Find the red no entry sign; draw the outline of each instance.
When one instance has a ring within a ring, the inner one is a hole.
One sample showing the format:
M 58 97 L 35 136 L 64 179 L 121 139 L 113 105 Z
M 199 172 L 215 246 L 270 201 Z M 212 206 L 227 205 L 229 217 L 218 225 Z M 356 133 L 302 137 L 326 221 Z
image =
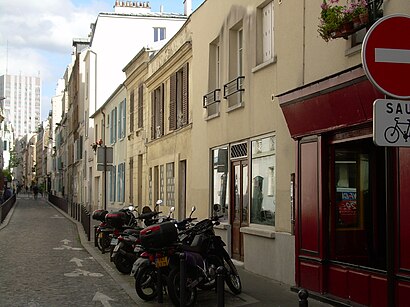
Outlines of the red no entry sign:
M 362 53 L 362 60 L 364 71 L 369 79 L 376 87 L 387 95 L 397 98 L 405 99 L 410 98 L 410 16 L 402 14 L 395 14 L 386 16 L 377 21 L 367 32 L 363 42 Z

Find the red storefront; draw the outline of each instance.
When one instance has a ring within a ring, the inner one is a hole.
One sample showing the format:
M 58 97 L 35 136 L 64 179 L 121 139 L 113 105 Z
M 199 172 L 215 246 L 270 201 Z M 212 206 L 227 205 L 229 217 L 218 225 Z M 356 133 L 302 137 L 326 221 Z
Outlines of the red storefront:
M 297 161 L 295 193 L 296 213 L 296 280 L 297 286 L 339 301 L 348 303 L 352 302 L 369 306 L 404 306 L 410 299 L 410 187 L 410 149 L 375 146 L 372 140 L 373 100 L 385 97 L 368 80 L 360 66 L 343 72 L 279 95 L 279 101 L 291 135 L 297 142 Z

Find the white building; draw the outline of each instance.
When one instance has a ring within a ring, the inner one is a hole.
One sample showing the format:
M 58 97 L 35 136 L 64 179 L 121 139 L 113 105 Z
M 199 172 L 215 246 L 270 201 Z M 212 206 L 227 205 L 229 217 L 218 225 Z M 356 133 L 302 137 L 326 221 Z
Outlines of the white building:
M 4 115 L 7 121 L 11 123 L 13 127 L 15 137 L 20 137 L 35 131 L 40 122 L 41 98 L 41 78 L 37 76 L 13 75 L 8 74 L 0 76 L 0 97 L 5 97 L 4 102 Z
M 144 47 L 155 49 L 161 48 L 169 39 L 175 35 L 187 19 L 187 14 L 180 14 L 160 12 L 151 12 L 149 2 L 132 2 L 116 1 L 114 8 L 114 13 L 100 13 L 95 22 L 91 25 L 90 42 L 89 48 L 82 51 L 85 55 L 84 60 L 85 64 L 84 71 L 79 73 L 85 75 L 84 102 L 85 124 L 86 128 L 84 142 L 84 157 L 87 157 L 86 166 L 86 175 L 83 179 L 88 182 L 83 185 L 85 202 L 98 208 L 102 205 L 101 196 L 99 192 L 103 190 L 98 176 L 102 176 L 101 172 L 97 172 L 93 161 L 94 153 L 90 147 L 96 140 L 102 138 L 102 132 L 108 127 L 103 127 L 101 123 L 96 123 L 94 132 L 94 120 L 88 117 L 93 114 L 103 105 L 104 105 L 120 84 L 125 81 L 125 74 L 122 70 L 136 54 Z

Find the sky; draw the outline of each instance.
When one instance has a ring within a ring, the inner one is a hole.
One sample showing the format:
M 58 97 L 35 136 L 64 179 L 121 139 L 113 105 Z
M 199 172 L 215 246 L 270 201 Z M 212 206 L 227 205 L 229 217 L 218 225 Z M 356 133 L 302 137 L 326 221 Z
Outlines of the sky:
M 33 76 L 40 75 L 42 83 L 41 120 L 45 120 L 51 108 L 51 98 L 55 95 L 58 79 L 62 78 L 66 68 L 71 61 L 72 43 L 73 38 L 87 38 L 90 31 L 90 24 L 95 22 L 99 12 L 114 12 L 115 0 L 0 0 L 0 75 L 9 74 L 19 74 Z M 164 12 L 180 13 L 184 12 L 183 0 L 144 0 L 151 3 L 151 12 L 159 12 L 162 4 Z M 204 0 L 192 0 L 192 10 L 196 9 Z

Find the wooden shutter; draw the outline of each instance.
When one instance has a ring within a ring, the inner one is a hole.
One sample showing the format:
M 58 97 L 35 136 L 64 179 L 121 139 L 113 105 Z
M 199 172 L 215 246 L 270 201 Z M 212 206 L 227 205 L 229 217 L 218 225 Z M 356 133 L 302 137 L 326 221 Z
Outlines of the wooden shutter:
M 182 97 L 182 104 L 183 120 L 183 124 L 185 125 L 189 123 L 189 117 L 188 119 L 189 113 L 189 78 L 188 74 L 189 72 L 188 67 L 188 63 L 186 63 L 183 68 L 183 81 L 182 92 L 183 90 Z
M 132 90 L 130 94 L 130 114 L 130 130 L 128 131 L 133 132 L 134 130 L 134 90 Z
M 138 128 L 142 128 L 143 126 L 143 84 L 141 84 L 138 89 Z
M 175 130 L 177 125 L 176 107 L 177 91 L 176 93 L 177 79 L 177 74 L 175 73 L 171 75 L 170 82 L 170 108 L 169 125 L 169 129 L 171 130 Z
M 155 139 L 155 128 L 156 130 L 155 123 L 155 90 L 151 92 L 151 139 Z
M 162 137 L 164 134 L 164 84 L 161 84 L 160 89 L 159 106 L 159 123 L 161 134 Z

